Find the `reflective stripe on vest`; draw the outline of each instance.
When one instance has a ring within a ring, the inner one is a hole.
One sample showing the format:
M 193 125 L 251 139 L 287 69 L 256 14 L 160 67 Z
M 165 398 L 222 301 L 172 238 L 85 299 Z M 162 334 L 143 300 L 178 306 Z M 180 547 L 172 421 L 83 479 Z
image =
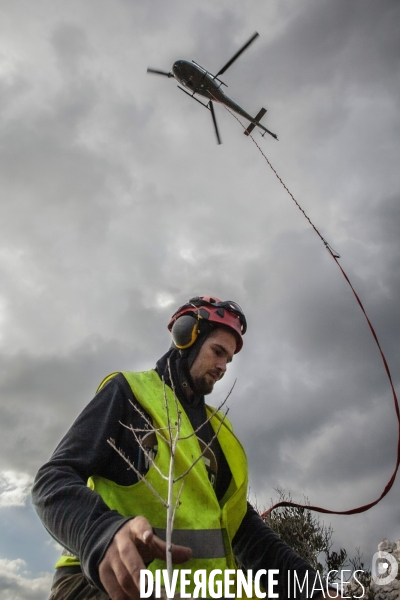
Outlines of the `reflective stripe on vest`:
M 184 483 L 180 499 L 181 504 L 176 512 L 174 525 L 173 542 L 192 547 L 193 557 L 181 567 L 193 570 L 233 569 L 237 567 L 232 554 L 231 542 L 247 510 L 247 463 L 243 448 L 233 433 L 229 422 L 219 412 L 210 418 L 210 422 L 215 432 L 219 429 L 218 440 L 226 458 L 232 474 L 232 481 L 225 496 L 219 503 L 208 477 L 204 462 L 200 459 L 183 479 Z M 156 372 L 152 370 L 140 373 L 123 372 L 137 401 L 150 416 L 157 431 L 158 449 L 154 462 L 163 473 L 168 473 L 170 452 L 166 439 L 167 423 L 164 394 L 167 399 L 172 424 L 177 421 L 177 407 L 181 414 L 181 426 L 180 435 L 183 439 L 177 445 L 174 478 L 185 473 L 201 453 L 199 443 L 188 418 L 180 403 L 176 403 L 171 389 L 163 384 Z M 108 506 L 126 517 L 140 515 L 145 516 L 158 534 L 166 530 L 166 510 L 143 479 L 131 486 L 122 486 L 94 474 L 87 484 L 100 495 Z M 162 478 L 153 463 L 144 479 L 156 489 L 163 498 L 167 498 L 168 483 Z M 147 567 L 153 571 L 165 568 L 165 562 L 157 559 Z M 70 557 L 60 558 L 56 566 L 61 566 L 72 563 Z M 215 411 L 210 407 L 206 407 L 209 418 Z M 177 482 L 175 494 L 180 486 Z
M 177 545 L 190 547 L 192 551 L 192 558 L 221 558 L 225 557 L 225 551 L 222 531 L 217 529 L 207 530 L 186 530 L 180 529 L 178 530 L 174 530 L 172 536 L 172 542 Z M 166 539 L 166 529 L 153 528 L 156 535 L 165 542 Z

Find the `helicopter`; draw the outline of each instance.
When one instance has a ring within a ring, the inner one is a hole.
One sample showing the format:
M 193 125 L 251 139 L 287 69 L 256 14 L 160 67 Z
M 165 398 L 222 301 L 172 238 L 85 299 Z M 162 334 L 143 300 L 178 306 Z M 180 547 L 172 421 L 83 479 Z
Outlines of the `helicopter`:
M 172 68 L 169 72 L 148 67 L 146 72 L 166 76 L 169 78 L 174 78 L 185 87 L 176 86 L 210 111 L 214 126 L 218 144 L 222 144 L 216 119 L 213 102 L 214 101 L 224 105 L 249 121 L 251 122 L 244 132 L 248 136 L 256 126 L 264 131 L 263 136 L 267 133 L 278 140 L 277 135 L 273 133 L 260 123 L 261 119 L 268 110 L 262 108 L 254 118 L 224 93 L 222 86 L 229 87 L 218 77 L 223 74 L 250 45 L 259 35 L 256 31 L 251 38 L 246 42 L 224 66 L 214 75 L 193 60 L 191 61 L 181 59 L 174 62 Z M 209 99 L 207 104 L 195 97 L 196 94 Z

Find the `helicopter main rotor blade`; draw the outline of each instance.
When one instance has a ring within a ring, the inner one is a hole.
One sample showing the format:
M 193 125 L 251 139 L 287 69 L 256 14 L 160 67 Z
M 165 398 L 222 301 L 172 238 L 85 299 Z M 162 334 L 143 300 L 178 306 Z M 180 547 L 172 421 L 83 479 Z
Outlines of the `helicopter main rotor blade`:
M 150 73 L 162 75 L 169 77 L 169 78 L 174 76 L 173 75 L 171 72 L 167 72 L 162 70 L 155 69 L 148 67 L 147 70 L 148 73 Z
M 216 135 L 217 139 L 217 143 L 220 144 L 222 143 L 219 132 L 218 128 L 215 114 L 214 109 L 213 103 L 210 99 L 209 104 L 209 105 L 213 121 Z
M 246 50 L 255 39 L 259 36 L 258 32 L 255 32 L 254 34 L 242 48 L 238 51 L 236 53 L 223 67 L 215 76 L 216 77 L 217 77 L 225 72 L 240 55 Z

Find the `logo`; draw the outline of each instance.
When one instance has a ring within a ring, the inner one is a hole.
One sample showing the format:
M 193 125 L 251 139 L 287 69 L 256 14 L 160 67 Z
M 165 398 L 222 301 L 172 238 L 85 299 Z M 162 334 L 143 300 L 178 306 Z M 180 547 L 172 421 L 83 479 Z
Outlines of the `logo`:
M 383 551 L 378 551 L 373 555 L 372 564 L 372 579 L 375 584 L 383 586 L 389 584 L 396 578 L 398 571 L 398 564 L 396 559 L 390 553 Z

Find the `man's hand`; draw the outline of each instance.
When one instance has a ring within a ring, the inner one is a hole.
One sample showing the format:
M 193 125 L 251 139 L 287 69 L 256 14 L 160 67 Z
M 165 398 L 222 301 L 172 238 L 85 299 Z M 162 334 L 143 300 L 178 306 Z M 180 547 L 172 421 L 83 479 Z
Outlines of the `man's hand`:
M 115 535 L 99 567 L 99 574 L 101 582 L 112 600 L 139 600 L 140 596 L 139 588 L 140 580 L 140 570 L 146 568 L 145 564 L 156 558 L 166 560 L 166 543 L 154 535 L 151 525 L 144 517 L 138 516 L 126 523 Z M 187 547 L 172 545 L 172 557 L 175 564 L 186 562 L 191 556 L 191 550 Z

